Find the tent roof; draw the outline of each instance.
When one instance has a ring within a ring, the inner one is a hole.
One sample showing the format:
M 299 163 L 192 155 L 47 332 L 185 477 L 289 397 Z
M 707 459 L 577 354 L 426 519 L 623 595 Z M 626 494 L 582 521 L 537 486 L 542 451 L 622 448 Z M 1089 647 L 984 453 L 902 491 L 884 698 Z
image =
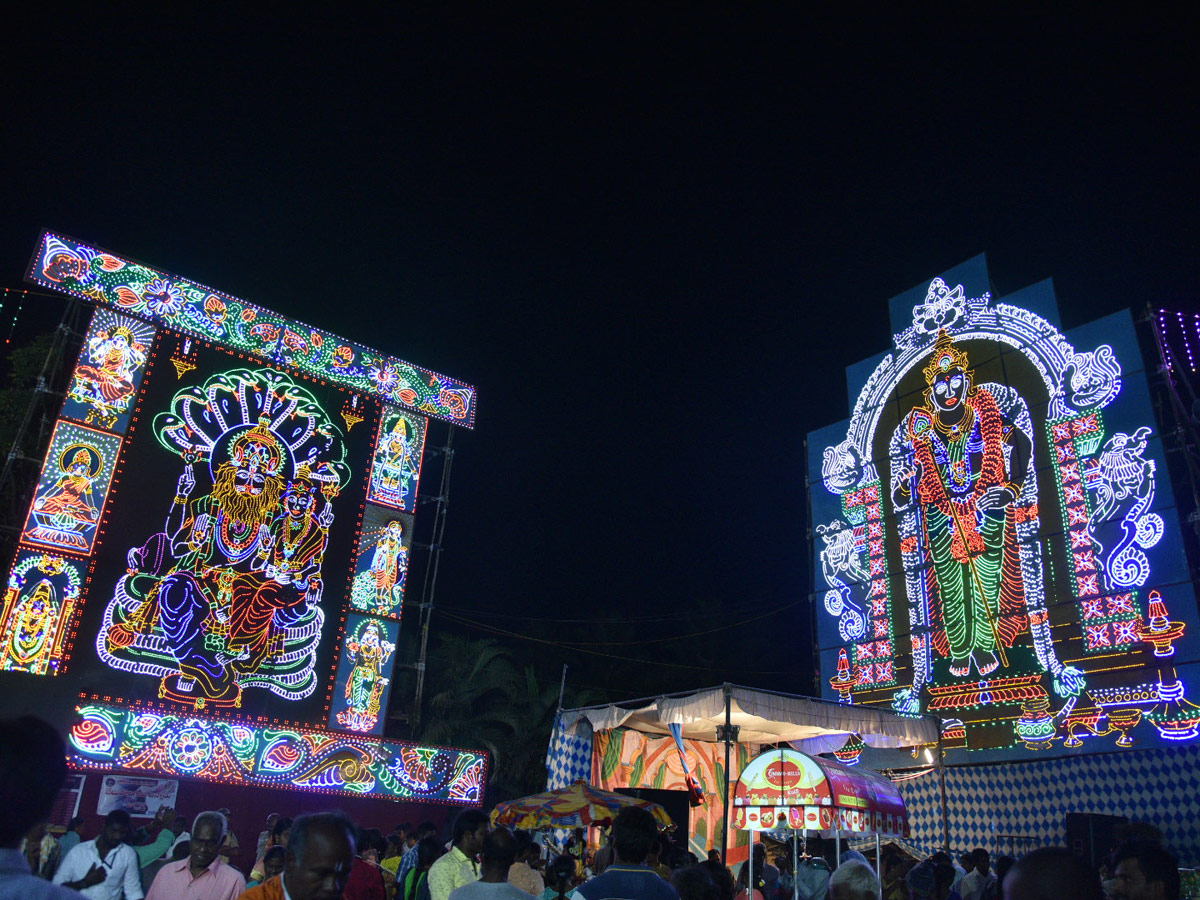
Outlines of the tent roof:
M 718 728 L 724 725 L 726 690 L 731 694 L 731 723 L 739 727 L 739 743 L 799 742 L 796 747 L 810 753 L 822 753 L 841 747 L 850 733 L 859 733 L 866 744 L 873 747 L 894 748 L 938 743 L 940 723 L 934 716 L 909 717 L 872 707 L 853 705 L 726 684 L 693 692 L 562 711 L 563 723 L 568 728 L 586 719 L 595 731 L 624 727 L 651 734 L 669 734 L 669 724 L 681 725 L 683 739 L 718 741 Z

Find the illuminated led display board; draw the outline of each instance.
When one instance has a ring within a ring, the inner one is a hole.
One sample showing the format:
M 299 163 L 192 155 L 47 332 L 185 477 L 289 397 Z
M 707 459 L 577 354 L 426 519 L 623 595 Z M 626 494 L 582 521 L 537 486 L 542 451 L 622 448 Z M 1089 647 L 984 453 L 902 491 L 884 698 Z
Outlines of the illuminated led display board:
M 119 769 L 176 777 L 189 777 L 248 786 L 284 788 L 352 796 L 478 805 L 486 783 L 487 761 L 484 753 L 390 741 L 373 741 L 286 725 L 210 717 L 180 712 L 161 703 L 119 706 L 94 700 L 79 705 L 77 719 L 69 735 L 69 757 L 76 768 L 104 770 Z
M 60 235 L 46 232 L 34 254 L 28 276 L 30 282 L 139 316 L 156 325 L 164 325 L 191 336 L 209 340 L 273 363 L 285 365 L 336 384 L 386 399 L 416 412 L 468 427 L 474 423 L 475 389 L 469 385 L 374 350 L 228 295 Z
M 479 803 L 485 771 L 480 755 L 380 743 L 398 638 L 427 420 L 421 412 L 469 425 L 474 390 L 206 288 L 47 233 L 34 255 L 32 280 L 98 302 L 70 383 L 7 579 L 0 628 L 0 671 L 63 678 L 72 698 L 91 691 L 98 702 L 81 707 L 72 737 L 76 762 L 260 784 Z M 110 701 L 115 694 L 155 704 L 153 712 Z M 271 728 L 281 720 L 300 724 L 280 738 Z
M 1187 695 L 1197 659 L 1197 611 L 1143 363 L 1130 314 L 1117 314 L 1063 333 L 1052 286 L 1046 281 L 999 300 L 990 296 L 986 261 L 980 256 L 891 301 L 893 349 L 848 370 L 851 419 L 808 435 L 816 606 L 823 684 L 828 695 L 844 702 L 871 703 L 909 714 L 932 712 L 946 720 L 947 747 L 1032 754 L 1100 751 L 1196 739 L 1200 710 Z

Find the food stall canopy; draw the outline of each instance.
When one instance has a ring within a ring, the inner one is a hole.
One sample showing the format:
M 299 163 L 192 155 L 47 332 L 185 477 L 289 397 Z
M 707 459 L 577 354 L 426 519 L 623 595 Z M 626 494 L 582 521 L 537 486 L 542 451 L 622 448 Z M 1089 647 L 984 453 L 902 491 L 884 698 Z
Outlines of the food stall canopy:
M 810 756 L 787 747 L 763 752 L 743 770 L 734 791 L 733 827 L 754 830 L 799 829 L 908 836 L 909 828 L 904 802 L 894 784 L 883 776 L 868 770 L 852 769 L 834 761 Z
M 671 817 L 662 806 L 654 802 L 600 789 L 581 780 L 570 786 L 500 803 L 494 809 L 491 818 L 492 824 L 534 830 L 554 827 L 567 828 L 609 825 L 622 808 L 633 806 L 646 809 L 663 829 L 672 825 Z
M 788 742 L 808 753 L 824 753 L 840 748 L 850 734 L 859 734 L 868 746 L 879 748 L 898 748 L 937 744 L 939 737 L 939 720 L 931 716 L 915 717 L 898 715 L 881 709 L 755 689 L 728 684 L 686 693 L 562 711 L 563 725 L 569 729 L 582 719 L 588 720 L 593 730 L 601 731 L 624 727 L 655 734 L 668 735 L 670 725 L 680 725 L 683 739 L 717 741 L 726 720 L 726 698 L 729 694 L 729 721 L 739 728 L 737 742 L 767 744 Z

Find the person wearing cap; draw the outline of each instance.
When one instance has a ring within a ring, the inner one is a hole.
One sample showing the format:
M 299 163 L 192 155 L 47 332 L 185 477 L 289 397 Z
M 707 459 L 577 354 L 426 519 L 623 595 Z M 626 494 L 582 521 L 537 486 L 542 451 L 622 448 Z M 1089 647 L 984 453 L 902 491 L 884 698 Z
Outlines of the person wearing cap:
M 240 852 L 240 844 L 232 828 L 231 812 L 227 807 L 217 810 L 226 820 L 226 832 L 218 853 L 226 863 L 231 865 Z

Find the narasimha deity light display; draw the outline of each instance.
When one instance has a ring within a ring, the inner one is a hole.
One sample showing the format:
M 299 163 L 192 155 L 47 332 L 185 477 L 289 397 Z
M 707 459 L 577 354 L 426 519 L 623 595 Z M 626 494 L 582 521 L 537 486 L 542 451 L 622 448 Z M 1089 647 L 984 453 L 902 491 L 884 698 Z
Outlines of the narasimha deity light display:
M 126 768 L 227 780 L 378 795 L 479 802 L 485 770 L 484 758 L 451 750 L 371 743 L 382 732 L 402 609 L 428 414 L 469 426 L 475 412 L 473 388 L 218 292 L 65 238 L 45 234 L 32 261 L 31 280 L 98 304 L 76 363 L 9 575 L 0 625 L 0 672 L 58 676 L 71 696 L 103 683 L 105 694 L 83 708 L 71 739 L 77 766 Z M 280 721 L 303 724 L 277 735 L 262 724 Z M 158 704 L 133 713 L 130 703 Z
M 948 744 L 973 750 L 1128 747 L 1154 740 L 1187 740 L 1196 737 L 1200 710 L 1189 701 L 1180 671 L 1195 662 L 1196 601 L 1186 575 L 1176 517 L 1131 319 L 1124 313 L 1064 335 L 1058 328 L 1052 289 L 1045 283 L 1000 301 L 970 286 L 988 284 L 982 257 L 892 302 L 895 350 L 848 372 L 858 396 L 850 422 L 809 436 L 819 628 L 827 686 L 841 701 L 878 703 L 910 715 L 932 710 L 948 721 Z

